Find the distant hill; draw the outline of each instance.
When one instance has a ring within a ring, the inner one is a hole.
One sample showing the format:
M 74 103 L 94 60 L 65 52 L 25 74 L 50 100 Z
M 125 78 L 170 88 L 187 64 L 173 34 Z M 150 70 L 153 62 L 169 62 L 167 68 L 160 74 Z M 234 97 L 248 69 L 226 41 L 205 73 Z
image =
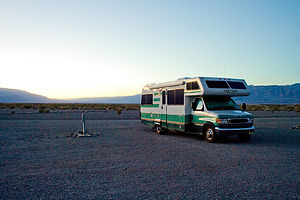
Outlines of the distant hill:
M 140 95 L 109 97 L 80 98 L 67 100 L 57 99 L 51 99 L 43 96 L 30 93 L 25 91 L 12 89 L 0 88 L 0 103 L 125 103 L 129 104 L 131 103 L 138 104 L 140 101 Z M 280 85 L 260 86 L 256 86 L 250 85 L 251 95 L 247 97 L 239 97 L 233 98 L 240 104 L 244 102 L 248 104 L 300 104 L 300 82 L 292 85 Z
M 0 103 L 120 103 L 129 104 L 133 103 L 138 104 L 140 101 L 140 95 L 127 96 L 111 97 L 97 97 L 87 98 L 65 99 L 52 99 L 39 95 L 20 90 L 3 88 L 0 88 Z
M 52 103 L 53 101 L 52 99 L 39 95 L 33 94 L 25 91 L 19 90 L 14 89 L 0 88 L 0 103 Z
M 289 85 L 279 85 L 261 86 L 257 86 L 249 85 L 251 93 L 250 95 L 246 97 L 242 97 L 234 98 L 237 102 L 238 103 L 242 103 L 244 102 L 248 104 L 300 104 L 300 83 L 295 83 L 297 84 Z

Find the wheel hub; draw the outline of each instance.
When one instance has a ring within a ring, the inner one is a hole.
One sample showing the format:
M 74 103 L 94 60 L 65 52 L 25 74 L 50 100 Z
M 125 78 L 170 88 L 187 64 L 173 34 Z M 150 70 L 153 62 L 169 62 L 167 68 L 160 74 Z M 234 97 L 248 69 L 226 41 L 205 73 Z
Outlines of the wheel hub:
M 212 139 L 213 135 L 213 130 L 212 129 L 208 129 L 206 133 L 206 135 L 208 139 Z

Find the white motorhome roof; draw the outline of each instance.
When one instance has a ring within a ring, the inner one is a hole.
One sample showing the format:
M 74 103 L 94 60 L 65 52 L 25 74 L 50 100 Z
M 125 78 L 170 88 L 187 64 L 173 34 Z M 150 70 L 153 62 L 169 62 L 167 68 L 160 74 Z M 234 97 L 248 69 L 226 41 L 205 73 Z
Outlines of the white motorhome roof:
M 161 88 L 170 87 L 182 85 L 186 84 L 184 83 L 186 82 L 182 80 L 178 80 L 176 81 L 172 81 L 163 83 L 155 84 L 149 86 L 149 89 L 157 89 Z
M 199 89 L 191 90 L 187 90 L 189 89 L 185 88 L 185 92 L 190 96 L 197 96 L 212 95 L 235 96 L 248 96 L 250 93 L 250 91 L 247 84 L 245 80 L 241 79 L 226 78 L 210 77 L 194 77 L 192 78 L 184 78 L 173 81 L 163 83 L 153 84 L 148 85 L 143 88 L 143 91 L 148 90 L 154 90 L 168 88 L 168 89 L 174 87 L 185 85 L 190 82 L 197 82 L 199 86 Z

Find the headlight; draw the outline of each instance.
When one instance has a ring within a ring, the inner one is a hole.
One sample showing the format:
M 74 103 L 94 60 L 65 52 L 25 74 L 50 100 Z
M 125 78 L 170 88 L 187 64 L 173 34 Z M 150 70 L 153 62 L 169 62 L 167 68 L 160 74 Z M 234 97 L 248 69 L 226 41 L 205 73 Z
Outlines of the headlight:
M 216 123 L 219 124 L 228 124 L 228 120 L 226 119 L 216 119 Z

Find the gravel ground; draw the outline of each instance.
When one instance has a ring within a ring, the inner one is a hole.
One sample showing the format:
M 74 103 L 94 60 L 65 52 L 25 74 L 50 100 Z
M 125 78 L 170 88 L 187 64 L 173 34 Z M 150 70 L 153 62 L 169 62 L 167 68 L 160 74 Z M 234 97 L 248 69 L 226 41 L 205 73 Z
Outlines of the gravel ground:
M 290 129 L 294 125 L 300 125 L 300 117 L 296 115 L 275 116 L 269 113 L 264 117 L 261 112 L 255 120 L 256 132 L 248 143 L 241 143 L 235 136 L 214 144 L 207 143 L 199 136 L 190 135 L 181 133 L 171 133 L 164 135 L 157 135 L 147 126 L 141 125 L 138 119 L 138 111 L 124 111 L 121 115 L 117 115 L 114 111 L 88 112 L 86 125 L 89 132 L 94 134 L 94 137 L 76 138 L 69 136 L 81 128 L 79 112 L 71 112 L 42 114 L 32 113 L 7 114 L 0 111 L 0 199 L 300 199 L 300 129 Z

